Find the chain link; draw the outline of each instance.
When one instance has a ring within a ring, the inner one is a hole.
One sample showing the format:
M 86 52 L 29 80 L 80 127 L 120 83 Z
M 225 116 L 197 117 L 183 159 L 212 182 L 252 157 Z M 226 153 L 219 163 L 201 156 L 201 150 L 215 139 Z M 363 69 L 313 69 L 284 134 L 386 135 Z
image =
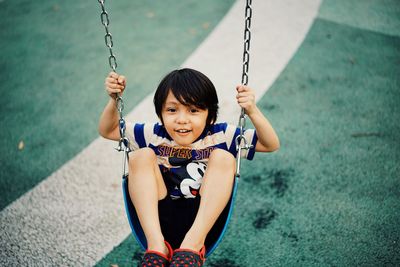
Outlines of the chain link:
M 98 0 L 101 6 L 102 11 L 100 15 L 101 22 L 105 29 L 106 34 L 105 35 L 105 43 L 109 50 L 110 55 L 108 59 L 109 61 L 109 65 L 114 72 L 116 71 L 117 65 L 117 61 L 112 49 L 113 47 L 113 39 L 111 34 L 109 30 L 110 21 L 109 16 L 105 8 L 105 0 Z
M 247 0 L 245 10 L 245 19 L 244 42 L 243 62 L 242 73 L 242 84 L 247 86 L 248 82 L 248 77 L 250 56 L 249 52 L 250 48 L 251 35 L 250 26 L 251 28 L 252 9 L 251 5 L 253 0 Z M 246 116 L 244 108 L 242 108 L 241 113 L 239 119 L 239 124 L 238 126 L 240 130 L 239 135 L 236 137 L 235 141 L 237 152 L 236 177 L 240 177 L 241 153 L 243 149 L 247 150 L 253 147 L 252 145 L 248 143 L 244 136 L 244 133 L 246 121 Z

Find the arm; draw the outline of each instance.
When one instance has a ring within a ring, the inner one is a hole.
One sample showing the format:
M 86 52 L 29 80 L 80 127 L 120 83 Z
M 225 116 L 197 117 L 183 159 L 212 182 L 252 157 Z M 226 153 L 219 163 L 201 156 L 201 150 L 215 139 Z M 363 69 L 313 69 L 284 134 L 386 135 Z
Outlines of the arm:
M 246 113 L 249 117 L 253 124 L 256 130 L 258 139 L 257 143 L 255 148 L 257 152 L 269 152 L 276 151 L 280 147 L 279 139 L 273 128 L 267 119 L 259 109 L 255 102 L 255 96 L 253 91 L 249 87 L 242 85 L 236 87 L 238 93 L 236 97 L 239 105 L 244 108 Z
M 109 101 L 105 107 L 100 117 L 99 124 L 98 128 L 99 134 L 105 138 L 118 141 L 120 139 L 119 128 L 119 116 L 118 111 L 116 105 L 116 94 L 122 94 L 126 86 L 126 79 L 125 77 L 114 72 L 111 72 L 107 77 L 105 81 L 105 88 L 110 97 Z

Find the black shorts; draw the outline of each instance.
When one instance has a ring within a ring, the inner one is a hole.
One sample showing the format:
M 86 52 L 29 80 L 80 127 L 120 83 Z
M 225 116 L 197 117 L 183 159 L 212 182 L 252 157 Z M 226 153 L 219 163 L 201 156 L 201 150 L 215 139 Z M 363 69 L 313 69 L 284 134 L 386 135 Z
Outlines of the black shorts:
M 194 221 L 198 211 L 201 197 L 199 195 L 194 198 L 182 198 L 174 200 L 167 194 L 167 197 L 159 201 L 158 206 L 161 229 L 165 240 L 168 241 L 173 249 L 179 248 L 186 234 L 191 227 Z M 205 243 L 206 249 L 213 246 L 220 236 L 226 224 L 230 206 L 230 200 L 225 208 L 208 234 Z
M 179 248 L 186 234 L 192 225 L 195 219 L 200 203 L 200 196 L 193 198 L 182 198 L 174 200 L 168 195 L 165 198 L 159 201 L 158 206 L 161 229 L 165 240 L 169 242 L 173 249 Z

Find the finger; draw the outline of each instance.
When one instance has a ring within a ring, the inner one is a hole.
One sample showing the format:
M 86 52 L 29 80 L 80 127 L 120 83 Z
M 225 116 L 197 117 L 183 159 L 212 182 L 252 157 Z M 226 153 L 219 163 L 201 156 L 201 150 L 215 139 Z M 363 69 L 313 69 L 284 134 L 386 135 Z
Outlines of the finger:
M 119 89 L 115 89 L 109 88 L 106 90 L 109 95 L 115 94 L 118 93 L 116 94 L 123 92 Z
M 238 85 L 237 84 L 236 89 L 238 92 L 242 92 L 244 89 L 243 90 L 243 85 Z
M 119 90 L 126 88 L 122 85 L 118 84 L 114 83 L 115 84 L 110 84 L 108 87 L 112 89 L 121 89 Z
M 238 105 L 242 108 L 247 109 L 251 107 L 251 105 L 247 102 L 243 103 L 238 103 Z
M 238 97 L 237 100 L 238 103 L 243 103 L 247 101 L 245 97 Z
M 106 87 L 115 88 L 123 89 L 125 88 L 125 84 L 123 83 L 124 84 L 117 83 L 117 80 L 113 78 L 106 78 L 106 82 L 105 83 Z
M 113 72 L 113 71 L 109 73 L 108 77 L 115 78 L 113 79 L 118 79 L 119 75 L 115 72 Z
M 111 84 L 117 83 L 117 78 L 119 78 L 114 76 L 116 75 L 110 75 L 112 76 L 108 76 L 106 79 L 106 83 L 107 81 L 110 85 Z
M 107 77 L 105 83 L 110 85 L 113 84 L 117 84 L 117 79 L 112 77 Z
M 241 97 L 246 96 L 250 95 L 249 94 L 248 92 L 242 91 L 244 92 L 239 92 L 238 91 L 237 96 Z
M 118 77 L 118 83 L 121 84 L 125 85 L 126 81 L 126 80 L 125 76 L 121 75 Z
M 250 96 L 243 96 L 238 98 L 237 97 L 237 101 L 241 103 L 250 103 L 250 104 L 254 102 L 254 98 Z
M 242 108 L 246 109 L 249 105 L 246 103 L 238 103 L 238 105 Z
M 240 85 L 239 87 L 238 85 L 238 92 L 242 93 L 243 92 L 244 92 L 252 94 L 253 92 L 253 90 L 249 87 L 244 85 Z
M 242 98 L 246 98 L 251 99 L 253 98 L 252 95 L 247 92 L 242 92 L 244 93 L 238 93 L 236 96 L 237 99 Z

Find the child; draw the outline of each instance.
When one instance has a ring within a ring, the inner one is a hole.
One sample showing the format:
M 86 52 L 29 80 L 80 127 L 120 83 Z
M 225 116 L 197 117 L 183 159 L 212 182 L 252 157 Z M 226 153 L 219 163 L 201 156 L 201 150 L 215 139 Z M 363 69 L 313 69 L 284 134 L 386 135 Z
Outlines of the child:
M 142 266 L 202 266 L 204 261 L 205 241 L 207 236 L 231 197 L 236 165 L 235 161 L 236 151 L 235 139 L 239 132 L 238 127 L 222 123 L 216 123 L 218 110 L 218 99 L 214 85 L 205 75 L 195 70 L 186 68 L 172 71 L 160 83 L 154 95 L 155 110 L 161 122 L 153 124 L 128 124 L 127 133 L 132 151 L 129 158 L 129 193 L 147 241 L 147 250 L 142 260 Z M 252 159 L 255 152 L 271 152 L 279 149 L 279 141 L 275 131 L 256 105 L 253 91 L 248 86 L 238 85 L 236 97 L 238 104 L 243 108 L 255 127 L 245 131 L 244 135 L 249 144 L 254 144 L 252 148 L 241 156 Z M 105 80 L 106 90 L 111 97 L 100 118 L 99 132 L 103 137 L 113 140 L 120 140 L 118 124 L 119 118 L 116 106 L 115 94 L 123 94 L 126 84 L 126 78 L 112 71 Z

